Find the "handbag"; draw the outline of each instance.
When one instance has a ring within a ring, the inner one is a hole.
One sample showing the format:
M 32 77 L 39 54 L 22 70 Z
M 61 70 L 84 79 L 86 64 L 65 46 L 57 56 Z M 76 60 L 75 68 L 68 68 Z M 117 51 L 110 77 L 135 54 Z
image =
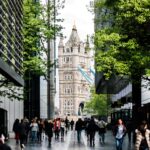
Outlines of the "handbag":
M 139 150 L 146 150 L 148 148 L 148 144 L 147 143 L 146 138 L 143 138 L 141 142 Z

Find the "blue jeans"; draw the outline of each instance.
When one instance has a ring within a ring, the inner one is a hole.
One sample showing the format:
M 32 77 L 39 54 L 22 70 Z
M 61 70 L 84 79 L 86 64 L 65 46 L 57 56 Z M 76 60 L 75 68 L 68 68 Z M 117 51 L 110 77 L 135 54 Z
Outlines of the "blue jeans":
M 122 150 L 123 138 L 119 139 L 116 138 L 116 150 Z
M 31 131 L 31 139 L 34 143 L 37 139 L 37 132 L 35 131 Z
M 99 133 L 100 139 L 100 143 L 101 141 L 104 145 L 105 141 L 105 133 Z

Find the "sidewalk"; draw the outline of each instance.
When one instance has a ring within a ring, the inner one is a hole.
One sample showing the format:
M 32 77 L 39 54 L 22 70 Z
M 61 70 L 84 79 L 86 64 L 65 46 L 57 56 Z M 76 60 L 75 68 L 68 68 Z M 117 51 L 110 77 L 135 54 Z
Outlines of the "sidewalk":
M 36 144 L 30 143 L 30 142 L 26 145 L 25 150 L 50 150 L 48 149 L 55 150 L 116 150 L 115 147 L 115 142 L 114 137 L 113 137 L 111 132 L 109 131 L 107 131 L 106 136 L 105 145 L 101 145 L 99 141 L 99 137 L 97 133 L 96 132 L 95 141 L 95 147 L 90 147 L 85 134 L 83 130 L 82 135 L 82 137 L 80 145 L 77 141 L 76 134 L 77 133 L 73 131 L 69 131 L 65 138 L 65 140 L 63 141 L 60 140 L 58 141 L 53 138 L 52 142 L 52 146 L 50 147 L 48 147 L 48 140 L 49 139 L 45 138 L 42 143 L 34 143 Z M 133 144 L 128 142 L 127 135 L 124 140 L 123 146 L 123 150 L 133 150 Z M 12 149 L 13 150 L 20 150 L 20 149 L 19 145 L 16 145 L 14 139 L 10 139 L 8 143 L 8 145 L 10 145 Z

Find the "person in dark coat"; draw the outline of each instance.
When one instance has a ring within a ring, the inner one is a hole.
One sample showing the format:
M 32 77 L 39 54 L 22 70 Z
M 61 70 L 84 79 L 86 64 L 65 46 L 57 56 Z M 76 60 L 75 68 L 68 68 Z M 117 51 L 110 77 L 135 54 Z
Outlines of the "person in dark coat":
M 73 118 L 70 123 L 71 127 L 71 130 L 73 130 L 74 124 Z
M 90 141 L 90 146 L 95 146 L 95 134 L 98 129 L 98 127 L 95 122 L 93 117 L 91 117 L 91 119 L 87 127 L 87 132 L 89 133 Z
M 25 145 L 24 145 L 26 141 L 26 133 L 27 135 L 26 130 L 26 126 L 23 119 L 22 119 L 20 124 L 19 127 L 20 143 L 20 146 L 22 150 L 24 149 Z
M 65 123 L 66 129 L 66 133 L 67 135 L 67 131 L 69 130 L 69 121 L 67 117 L 66 116 Z
M 4 144 L 0 144 L 0 150 L 12 150 L 8 145 Z
M 127 130 L 128 138 L 129 142 L 131 142 L 131 134 L 133 131 L 133 127 L 132 120 L 130 118 L 127 122 L 126 126 Z
M 49 148 L 51 145 L 51 140 L 53 136 L 53 129 L 54 125 L 53 125 L 52 121 L 47 122 L 49 121 L 45 121 L 45 133 L 47 134 L 49 143 Z
M 19 119 L 16 119 L 13 125 L 13 130 L 15 134 L 16 145 L 17 144 L 19 143 Z
M 4 143 L 5 139 L 5 138 L 3 134 L 3 133 L 0 132 L 0 150 L 11 150 L 11 149 L 8 145 Z
M 41 142 L 42 141 L 42 137 L 43 125 L 41 118 L 39 121 L 38 119 L 38 127 L 39 129 L 37 133 L 38 142 Z
M 75 125 L 75 129 L 77 132 L 77 138 L 79 144 L 81 141 L 81 132 L 83 128 L 83 120 L 82 122 L 81 118 L 79 118 Z

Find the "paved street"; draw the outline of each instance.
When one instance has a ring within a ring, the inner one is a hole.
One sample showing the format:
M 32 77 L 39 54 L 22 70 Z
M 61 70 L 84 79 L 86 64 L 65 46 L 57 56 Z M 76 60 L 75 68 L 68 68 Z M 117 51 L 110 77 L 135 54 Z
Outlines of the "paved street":
M 26 146 L 25 150 L 50 150 L 48 149 L 55 150 L 115 150 L 115 144 L 114 137 L 113 137 L 111 132 L 109 131 L 107 131 L 106 136 L 106 141 L 105 145 L 101 145 L 99 141 L 98 134 L 96 134 L 95 143 L 95 147 L 90 147 L 84 132 L 82 132 L 82 139 L 80 145 L 77 141 L 76 136 L 76 132 L 70 130 L 66 136 L 64 141 L 58 140 L 60 141 L 56 141 L 53 137 L 52 144 L 52 146 L 50 147 L 48 147 L 48 141 L 46 137 L 41 144 L 38 143 L 34 144 L 28 143 Z M 128 142 L 127 136 L 126 135 L 123 146 L 123 150 L 133 150 L 133 145 Z M 14 139 L 10 139 L 8 143 L 11 146 L 12 150 L 20 150 L 19 146 L 15 144 L 15 140 Z

